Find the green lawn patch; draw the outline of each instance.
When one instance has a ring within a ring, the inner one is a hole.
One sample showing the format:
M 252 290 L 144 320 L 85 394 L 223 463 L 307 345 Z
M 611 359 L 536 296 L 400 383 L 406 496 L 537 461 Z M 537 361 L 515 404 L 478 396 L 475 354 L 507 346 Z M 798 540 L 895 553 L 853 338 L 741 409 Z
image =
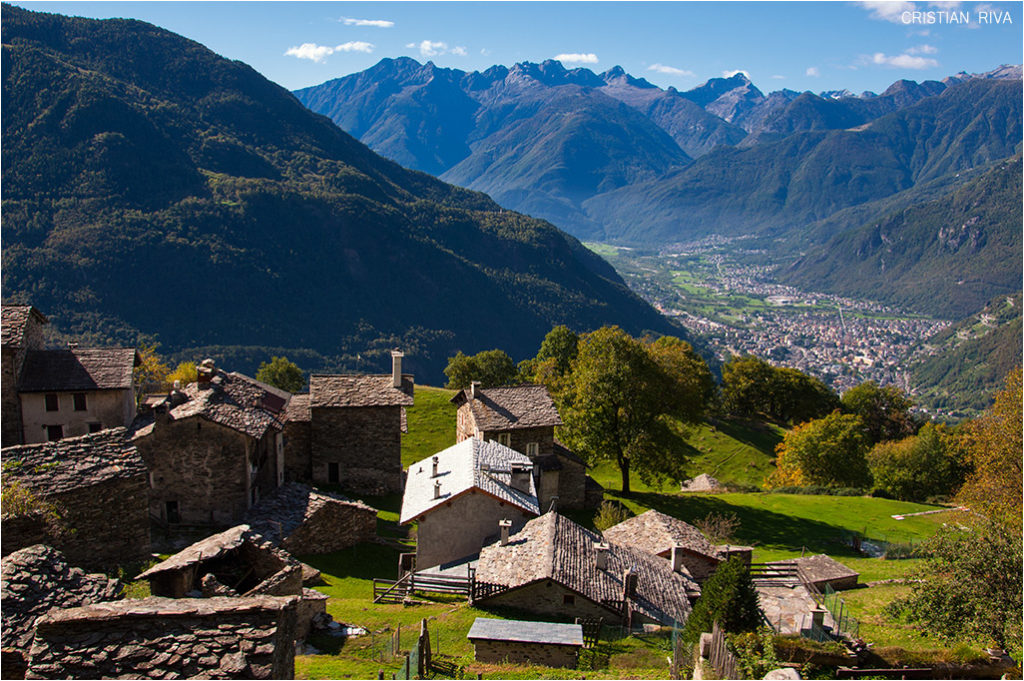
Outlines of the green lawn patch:
M 456 408 L 449 401 L 456 391 L 416 385 L 414 395 L 414 406 L 406 409 L 407 415 L 408 433 L 402 436 L 402 466 L 406 467 L 454 444 L 455 440 Z

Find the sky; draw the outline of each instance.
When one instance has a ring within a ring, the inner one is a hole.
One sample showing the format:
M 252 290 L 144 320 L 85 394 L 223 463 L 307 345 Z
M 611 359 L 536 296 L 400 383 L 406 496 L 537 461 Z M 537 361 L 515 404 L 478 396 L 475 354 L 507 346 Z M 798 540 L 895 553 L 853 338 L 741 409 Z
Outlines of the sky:
M 26 9 L 95 18 L 125 17 L 147 21 L 200 42 L 222 56 L 247 63 L 268 78 L 289 89 L 306 87 L 366 69 L 386 57 L 406 56 L 465 71 L 482 70 L 492 65 L 558 59 L 568 68 L 584 67 L 600 73 L 616 65 L 663 88 L 691 89 L 712 78 L 743 71 L 764 93 L 785 88 L 800 91 L 848 90 L 881 92 L 897 79 L 936 80 L 961 71 L 985 72 L 1005 63 L 1020 64 L 1024 58 L 1024 2 L 306 2 L 15 2 Z

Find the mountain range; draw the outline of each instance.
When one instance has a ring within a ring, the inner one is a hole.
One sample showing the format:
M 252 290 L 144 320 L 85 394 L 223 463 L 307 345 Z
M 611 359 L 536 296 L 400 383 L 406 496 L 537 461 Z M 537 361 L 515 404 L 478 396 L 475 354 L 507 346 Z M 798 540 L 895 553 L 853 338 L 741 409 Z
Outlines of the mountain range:
M 4 4 L 2 9 L 3 75 L 2 160 L 3 301 L 31 302 L 51 317 L 54 326 L 86 343 L 134 343 L 138 337 L 156 338 L 167 352 L 183 360 L 210 354 L 249 372 L 272 351 L 304 357 L 307 370 L 352 367 L 359 353 L 364 369 L 398 345 L 422 380 L 437 381 L 450 354 L 500 347 L 518 358 L 534 354 L 543 335 L 556 323 L 582 330 L 614 322 L 631 331 L 681 332 L 630 291 L 608 264 L 547 222 L 505 210 L 484 194 L 460 188 L 386 160 L 244 64 L 219 57 L 204 46 L 148 24 L 131 20 L 91 20 L 31 12 Z M 651 125 L 650 136 L 669 137 Z

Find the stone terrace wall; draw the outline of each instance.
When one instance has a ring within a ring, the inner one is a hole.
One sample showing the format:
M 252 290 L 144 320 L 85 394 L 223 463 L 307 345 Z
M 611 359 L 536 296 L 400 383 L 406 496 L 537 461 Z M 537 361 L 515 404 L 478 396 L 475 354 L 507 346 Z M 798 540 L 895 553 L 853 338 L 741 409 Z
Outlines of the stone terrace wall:
M 4 555 L 27 546 L 44 543 L 55 547 L 65 553 L 69 563 L 91 569 L 109 568 L 148 558 L 150 551 L 150 523 L 148 515 L 148 482 L 144 473 L 130 478 L 115 479 L 44 498 L 46 502 L 53 503 L 62 517 L 60 522 L 64 530 L 59 532 L 52 531 L 40 517 L 3 518 L 2 551 Z
M 496 663 L 506 662 L 515 663 L 530 663 L 552 667 L 561 667 L 576 668 L 579 648 L 575 646 L 527 642 L 486 640 L 478 639 L 473 641 L 476 661 Z
M 313 479 L 318 482 L 328 482 L 328 463 L 339 463 L 340 486 L 359 494 L 380 495 L 402 492 L 401 437 L 401 406 L 379 407 L 311 408 L 311 442 Z
M 280 598 L 262 596 L 251 598 L 169 599 L 157 598 L 101 604 L 51 612 L 38 620 L 29 660 L 27 678 L 43 679 L 128 677 L 133 678 L 174 678 L 187 677 L 257 679 L 291 679 L 294 675 L 294 646 L 298 597 Z

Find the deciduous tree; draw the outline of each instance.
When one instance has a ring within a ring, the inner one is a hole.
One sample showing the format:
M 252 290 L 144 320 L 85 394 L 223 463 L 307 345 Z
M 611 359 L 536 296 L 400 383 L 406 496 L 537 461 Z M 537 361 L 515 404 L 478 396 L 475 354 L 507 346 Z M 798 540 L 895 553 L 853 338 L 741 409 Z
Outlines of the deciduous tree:
M 813 485 L 835 487 L 864 487 L 870 484 L 870 474 L 865 456 L 870 445 L 859 417 L 841 413 L 837 410 L 824 418 L 810 421 L 791 430 L 777 447 L 777 469 L 767 481 L 769 487 Z
M 875 381 L 866 381 L 844 393 L 841 400 L 844 411 L 859 416 L 862 420 L 869 436 L 873 443 L 904 438 L 916 433 L 917 425 L 909 412 L 915 403 L 896 386 L 880 387 Z
M 445 388 L 457 390 L 468 388 L 472 381 L 479 381 L 483 388 L 495 387 L 514 383 L 517 379 L 518 373 L 517 368 L 510 356 L 502 350 L 494 349 L 480 352 L 475 355 L 469 356 L 460 351 L 455 356 L 450 358 L 444 373 L 449 378 Z
M 261 363 L 256 375 L 257 380 L 286 391 L 295 393 L 301 390 L 305 384 L 305 378 L 301 368 L 286 358 L 274 356 L 269 363 L 265 362 Z
M 874 489 L 883 491 L 886 495 L 897 499 L 913 501 L 924 501 L 931 497 L 952 495 L 963 483 L 966 472 L 966 465 L 957 442 L 946 427 L 929 423 L 924 425 L 917 435 L 894 441 L 887 441 L 876 444 L 867 454 L 868 465 L 872 475 Z

